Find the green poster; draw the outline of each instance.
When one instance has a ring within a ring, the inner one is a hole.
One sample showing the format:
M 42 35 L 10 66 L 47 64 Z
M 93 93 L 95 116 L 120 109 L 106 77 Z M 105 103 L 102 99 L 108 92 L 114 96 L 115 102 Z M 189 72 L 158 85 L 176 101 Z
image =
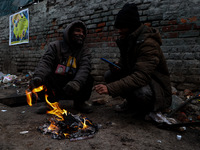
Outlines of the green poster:
M 26 10 L 23 10 L 10 16 L 9 22 L 10 28 L 9 45 L 14 45 L 18 44 L 27 43 L 29 42 L 29 14 L 28 9 L 24 9 Z

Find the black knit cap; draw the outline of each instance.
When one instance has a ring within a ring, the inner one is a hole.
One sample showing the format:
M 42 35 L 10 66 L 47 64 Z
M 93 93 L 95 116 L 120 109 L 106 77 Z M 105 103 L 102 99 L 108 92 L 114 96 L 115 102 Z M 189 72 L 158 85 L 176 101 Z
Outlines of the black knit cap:
M 133 3 L 126 3 L 123 7 L 119 12 L 116 17 L 115 23 L 114 25 L 117 29 L 124 28 L 130 28 L 134 30 L 136 30 L 141 24 L 140 20 L 137 6 Z

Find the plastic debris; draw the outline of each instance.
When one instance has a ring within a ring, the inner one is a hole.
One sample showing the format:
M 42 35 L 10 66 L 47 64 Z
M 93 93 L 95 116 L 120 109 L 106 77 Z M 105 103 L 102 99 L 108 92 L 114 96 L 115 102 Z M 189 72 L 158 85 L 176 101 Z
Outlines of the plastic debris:
M 22 114 L 26 112 L 24 111 L 21 112 Z
M 3 81 L 3 83 L 9 83 L 13 81 L 13 80 L 17 78 L 17 76 L 15 75 L 6 74 L 8 75 L 4 76 Z
M 165 116 L 160 112 L 155 113 L 157 112 L 150 112 L 149 117 L 158 123 L 161 123 L 174 124 L 178 122 L 173 118 L 169 118 Z
M 179 131 L 186 131 L 186 127 L 184 126 L 182 127 L 181 128 L 180 126 Z
M 2 112 L 6 112 L 8 110 L 1 110 Z
M 181 140 L 182 136 L 181 135 L 177 135 L 177 140 Z
M 157 143 L 162 143 L 162 141 L 161 140 L 157 140 Z
M 26 134 L 30 131 L 21 131 L 20 134 Z

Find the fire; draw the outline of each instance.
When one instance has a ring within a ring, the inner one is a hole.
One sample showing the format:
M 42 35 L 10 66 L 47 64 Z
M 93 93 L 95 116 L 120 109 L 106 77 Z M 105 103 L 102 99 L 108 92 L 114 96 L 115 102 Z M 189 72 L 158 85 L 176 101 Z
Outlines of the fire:
M 54 131 L 58 131 L 60 129 L 52 122 L 48 128 L 48 130 Z
M 64 120 L 63 116 L 64 114 L 67 115 L 67 111 L 65 109 L 61 109 L 59 106 L 59 103 L 58 102 L 52 103 L 51 104 L 48 100 L 48 95 L 45 95 L 45 99 L 48 105 L 51 106 L 52 110 L 46 112 L 49 114 L 55 115 L 60 119 L 57 121 L 63 121 Z
M 54 115 L 48 121 L 48 123 L 43 125 L 38 128 L 42 133 L 51 133 L 52 137 L 52 138 L 57 139 L 69 138 L 71 141 L 83 139 L 90 138 L 94 136 L 94 134 L 98 129 L 97 125 L 93 124 L 90 120 L 85 117 L 83 117 L 80 115 L 74 115 L 67 111 L 67 110 L 59 108 L 59 103 L 57 102 L 52 103 L 48 101 L 48 96 L 49 95 L 45 94 L 45 99 L 46 103 L 50 106 L 51 110 L 47 111 L 47 114 Z M 38 97 L 37 92 L 39 92 L 43 90 L 47 91 L 47 89 L 42 85 L 41 87 L 35 88 L 31 91 L 26 90 L 27 102 L 30 105 L 28 106 L 32 106 L 32 93 L 34 93 L 36 97 L 36 101 Z
M 27 102 L 29 106 L 32 106 L 32 92 L 28 92 L 26 89 L 26 92 Z
M 35 88 L 31 91 L 34 93 L 39 92 L 43 90 L 44 90 L 44 86 L 42 85 L 37 88 Z
M 84 122 L 82 123 L 83 125 L 83 129 L 82 127 L 83 130 L 87 128 L 86 121 L 85 117 L 84 119 Z
M 35 88 L 31 91 L 26 90 L 26 92 L 27 102 L 29 106 L 32 106 L 32 93 L 34 93 L 36 97 L 36 102 L 38 98 L 38 96 L 37 92 L 39 92 L 43 90 L 44 90 L 44 86 L 42 86 L 44 85 L 40 86 L 37 88 Z

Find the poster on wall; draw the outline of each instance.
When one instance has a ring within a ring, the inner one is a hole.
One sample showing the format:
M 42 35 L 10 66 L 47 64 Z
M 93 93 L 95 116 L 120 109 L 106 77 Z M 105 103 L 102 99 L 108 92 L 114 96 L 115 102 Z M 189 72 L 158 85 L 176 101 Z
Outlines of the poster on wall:
M 10 16 L 9 21 L 9 28 L 10 32 L 9 37 L 9 45 L 14 45 L 18 44 L 29 43 L 29 14 L 28 9 L 24 9 L 26 10 L 23 10 Z

